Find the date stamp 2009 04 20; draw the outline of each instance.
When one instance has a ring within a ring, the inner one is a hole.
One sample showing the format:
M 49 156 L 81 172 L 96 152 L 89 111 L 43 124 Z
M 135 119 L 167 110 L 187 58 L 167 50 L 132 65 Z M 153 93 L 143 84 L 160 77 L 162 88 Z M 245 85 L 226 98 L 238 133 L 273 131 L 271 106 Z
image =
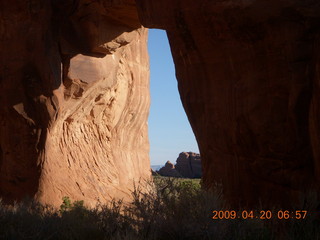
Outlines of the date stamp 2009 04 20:
M 213 216 L 212 217 L 213 220 L 234 219 L 256 219 L 269 220 L 273 218 L 280 219 L 288 220 L 289 219 L 305 219 L 307 216 L 307 211 L 305 210 L 296 210 L 292 211 L 288 210 L 281 210 L 277 211 L 265 210 L 258 211 L 248 210 L 237 211 L 233 210 L 226 210 L 222 211 L 214 210 L 212 212 Z

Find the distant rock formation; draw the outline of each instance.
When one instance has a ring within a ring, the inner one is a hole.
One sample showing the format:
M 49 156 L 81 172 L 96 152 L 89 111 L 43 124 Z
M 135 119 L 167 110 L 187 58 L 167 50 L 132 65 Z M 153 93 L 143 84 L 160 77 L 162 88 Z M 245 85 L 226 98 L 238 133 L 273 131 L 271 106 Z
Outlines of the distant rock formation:
M 150 171 L 151 171 L 151 175 L 154 176 L 159 176 L 159 172 L 158 174 L 157 171 L 156 171 L 151 168 Z
M 201 159 L 200 154 L 195 153 L 191 152 L 184 152 L 180 153 L 178 158 L 177 158 L 175 167 L 176 169 L 183 177 L 188 178 L 201 178 L 202 176 Z
M 201 159 L 200 154 L 199 154 L 192 152 L 181 152 L 178 157 L 176 161 L 176 165 L 175 165 L 169 161 L 166 162 L 165 166 L 160 169 L 160 170 L 156 172 L 162 176 L 176 177 L 191 178 L 201 178 L 202 176 Z
M 169 161 L 167 161 L 164 167 L 160 168 L 159 171 L 156 172 L 162 176 L 175 177 L 182 177 L 182 176 L 175 168 L 174 164 Z

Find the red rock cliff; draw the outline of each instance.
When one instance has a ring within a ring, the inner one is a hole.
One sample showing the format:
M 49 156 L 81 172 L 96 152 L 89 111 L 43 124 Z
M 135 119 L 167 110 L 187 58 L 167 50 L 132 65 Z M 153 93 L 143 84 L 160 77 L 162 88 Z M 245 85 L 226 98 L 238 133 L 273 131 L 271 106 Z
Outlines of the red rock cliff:
M 81 199 L 91 205 L 113 198 L 129 198 L 134 181 L 148 178 L 150 174 L 149 168 L 147 128 L 147 119 L 149 108 L 149 70 L 146 44 L 147 32 L 139 23 L 135 6 L 132 1 L 59 1 L 15 0 L 9 3 L 0 1 L 0 54 L 1 58 L 0 97 L 0 196 L 8 201 L 19 199 L 28 195 L 37 199 L 44 203 L 59 205 L 63 196 L 69 196 L 72 200 Z
M 137 0 L 142 23 L 147 27 L 166 29 L 167 31 L 175 64 L 181 99 L 197 139 L 201 153 L 204 185 L 209 188 L 216 182 L 222 183 L 226 199 L 233 205 L 259 205 L 259 201 L 268 204 L 279 204 L 285 206 L 297 204 L 299 197 L 303 197 L 306 192 L 312 191 L 319 186 L 319 70 L 319 21 L 320 5 L 318 1 L 279 0 L 259 0 L 237 1 L 229 0 L 213 1 L 205 0 L 201 1 L 183 0 L 172 1 L 166 0 L 159 1 Z

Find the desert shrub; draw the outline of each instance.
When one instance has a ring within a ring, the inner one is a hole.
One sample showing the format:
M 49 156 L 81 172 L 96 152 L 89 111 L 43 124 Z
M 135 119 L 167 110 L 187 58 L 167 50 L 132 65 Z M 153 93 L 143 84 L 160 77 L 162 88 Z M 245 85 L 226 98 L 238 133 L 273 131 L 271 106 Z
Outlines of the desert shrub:
M 62 198 L 62 202 L 63 201 L 61 205 L 60 206 L 60 211 L 63 212 L 64 212 L 71 209 L 72 208 L 72 204 L 71 201 L 69 197 L 66 196 Z
M 156 240 L 169 239 L 216 239 L 227 240 L 240 239 L 247 240 L 254 239 L 267 240 L 271 239 L 287 240 L 320 239 L 320 231 L 318 219 L 311 216 L 303 220 L 259 220 L 255 219 L 245 220 L 241 219 L 227 220 L 212 220 L 212 210 L 228 210 L 224 203 L 221 188 L 217 185 L 212 192 L 207 192 L 201 189 L 199 180 L 166 178 L 162 177 L 156 177 L 150 187 L 148 192 L 142 191 L 137 185 L 132 194 L 133 200 L 130 204 L 119 200 L 114 200 L 105 205 L 90 209 L 85 207 L 84 201 L 73 201 L 67 197 L 63 197 L 60 211 L 48 206 L 44 206 L 31 200 L 26 200 L 9 207 L 0 203 L 0 239 L 61 239 L 65 240 L 72 239 L 112 239 L 152 239 Z M 315 202 L 309 206 L 311 212 L 316 203 Z

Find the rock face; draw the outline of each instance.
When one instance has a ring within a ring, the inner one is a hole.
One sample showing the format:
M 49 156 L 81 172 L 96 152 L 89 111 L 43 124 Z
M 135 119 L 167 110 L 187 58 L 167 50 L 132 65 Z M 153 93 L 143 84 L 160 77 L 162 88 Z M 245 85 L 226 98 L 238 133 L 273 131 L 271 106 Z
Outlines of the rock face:
M 182 177 L 180 173 L 176 170 L 174 164 L 169 161 L 168 160 L 165 164 L 165 166 L 159 169 L 160 170 L 156 172 L 162 176 L 173 177 Z
M 178 172 L 185 178 L 201 178 L 202 174 L 201 159 L 200 154 L 195 153 L 191 152 L 183 152 L 181 153 L 180 153 L 178 158 L 177 158 L 175 167 Z
M 222 184 L 225 197 L 232 206 L 257 206 L 261 202 L 266 205 L 288 206 L 298 204 L 307 191 L 319 191 L 320 161 L 320 135 L 319 120 L 320 116 L 319 59 L 319 35 L 320 5 L 319 1 L 277 0 L 246 1 L 238 0 L 204 1 L 180 0 L 175 1 L 163 0 L 159 1 L 137 0 L 141 20 L 145 27 L 159 28 L 167 30 L 175 65 L 181 99 L 197 139 L 201 153 L 203 172 L 203 185 L 209 189 L 216 181 Z
M 34 0 L 30 1 L 14 0 L 11 4 L 0 3 L 0 54 L 1 58 L 0 97 L 0 197 L 7 201 L 18 200 L 28 195 L 42 202 L 59 206 L 62 196 L 69 196 L 72 200 L 83 199 L 89 206 L 113 198 L 128 198 L 134 182 L 140 179 L 147 179 L 150 175 L 148 151 L 147 122 L 149 107 L 149 71 L 147 49 L 147 32 L 138 21 L 136 8 L 133 1 L 114 1 L 66 0 L 48 1 Z

